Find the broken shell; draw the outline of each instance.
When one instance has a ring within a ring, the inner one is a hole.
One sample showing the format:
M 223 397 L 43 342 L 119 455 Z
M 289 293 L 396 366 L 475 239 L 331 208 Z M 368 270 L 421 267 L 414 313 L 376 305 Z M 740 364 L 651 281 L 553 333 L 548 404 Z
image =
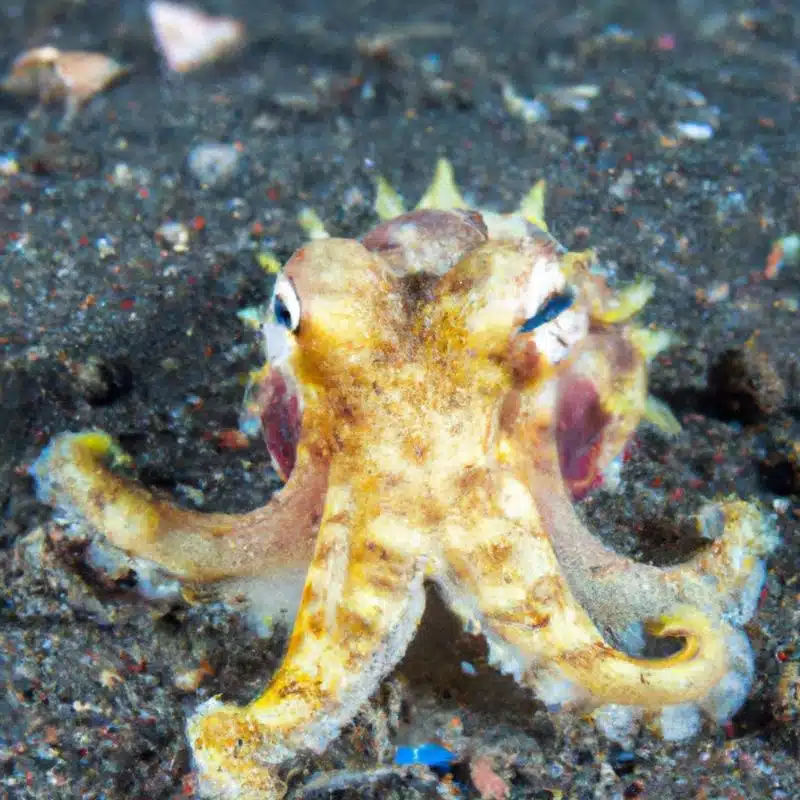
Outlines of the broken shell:
M 198 9 L 176 3 L 157 0 L 149 4 L 148 11 L 156 40 L 170 70 L 177 72 L 189 72 L 234 50 L 243 44 L 245 37 L 244 25 L 234 18 L 212 16 Z
M 129 70 L 112 58 L 101 53 L 82 51 L 60 51 L 51 45 L 26 51 L 16 58 L 8 75 L 1 84 L 5 91 L 21 95 L 36 95 L 41 103 L 45 103 L 65 98 L 67 105 L 65 118 L 70 118 L 79 108 L 96 94 L 106 88 L 118 78 Z
M 681 138 L 692 141 L 708 141 L 712 139 L 714 135 L 714 129 L 711 124 L 704 122 L 681 121 L 674 124 L 674 128 L 676 132 Z
M 74 98 L 79 105 L 89 100 L 95 94 L 103 90 L 113 81 L 126 72 L 127 68 L 108 56 L 98 53 L 76 51 L 60 53 L 56 61 L 56 72 L 63 82 L 68 95 Z
M 26 51 L 17 57 L 12 64 L 10 72 L 3 82 L 3 89 L 8 92 L 22 95 L 31 94 L 41 95 L 43 82 L 47 82 L 50 74 L 55 79 L 55 65 L 60 53 L 56 48 L 48 46 Z

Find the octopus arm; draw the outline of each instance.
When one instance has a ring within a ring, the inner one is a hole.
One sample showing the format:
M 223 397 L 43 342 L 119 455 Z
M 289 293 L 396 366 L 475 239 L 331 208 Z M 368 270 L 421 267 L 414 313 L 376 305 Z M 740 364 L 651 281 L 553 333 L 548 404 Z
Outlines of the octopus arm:
M 142 486 L 117 474 L 110 465 L 127 457 L 106 433 L 92 431 L 57 436 L 31 468 L 40 500 L 57 508 L 70 524 L 103 533 L 110 542 L 133 556 L 149 560 L 184 581 L 209 582 L 231 577 L 262 575 L 274 570 L 306 566 L 311 558 L 327 480 L 327 468 L 311 461 L 295 470 L 289 482 L 262 508 L 243 514 L 202 513 L 188 510 L 156 497 Z
M 188 735 L 192 745 L 203 792 L 213 797 L 270 800 L 283 796 L 285 788 L 280 775 L 280 765 L 306 749 L 321 753 L 401 658 L 415 632 L 424 607 L 424 557 L 397 534 L 404 531 L 402 520 L 375 519 L 362 534 L 352 534 L 352 516 L 337 503 L 342 494 L 334 490 L 329 495 L 314 557 L 308 572 L 302 600 L 285 659 L 264 693 L 247 707 L 210 702 L 188 722 Z
M 612 641 L 635 654 L 646 644 L 646 634 L 677 635 L 682 624 L 685 644 L 681 651 L 661 662 L 675 671 L 674 687 L 680 686 L 680 674 L 705 657 L 708 661 L 707 680 L 687 682 L 687 693 L 666 705 L 683 708 L 680 713 L 662 713 L 664 731 L 677 730 L 692 736 L 699 724 L 697 706 L 719 721 L 729 719 L 746 699 L 752 680 L 752 652 L 741 626 L 753 615 L 765 575 L 764 557 L 776 546 L 776 535 L 768 519 L 752 504 L 730 499 L 706 505 L 699 515 L 701 533 L 714 541 L 689 561 L 665 569 L 637 562 L 609 549 L 586 528 L 575 509 L 570 491 L 561 474 L 554 431 L 544 431 L 522 425 L 522 441 L 538 443 L 528 482 L 540 521 L 564 577 L 580 605 Z M 612 704 L 653 708 L 652 703 L 611 699 Z M 664 629 L 663 620 L 672 621 Z M 669 738 L 685 738 L 677 733 Z
M 711 543 L 688 561 L 669 568 L 661 568 L 635 561 L 610 549 L 588 530 L 576 512 L 569 488 L 562 477 L 554 434 L 528 433 L 522 438 L 534 437 L 538 444 L 529 484 L 544 529 L 562 568 L 582 603 L 607 627 L 619 631 L 634 621 L 658 616 L 681 604 L 695 605 L 740 626 L 752 616 L 764 576 L 764 558 L 778 543 L 774 527 L 755 505 L 740 500 L 726 499 L 703 506 L 698 516 L 699 533 Z
M 677 652 L 663 658 L 638 658 L 609 645 L 583 605 L 572 592 L 546 536 L 537 530 L 525 533 L 498 517 L 484 526 L 479 545 L 465 550 L 463 546 L 448 547 L 446 556 L 455 571 L 444 593 L 458 614 L 469 617 L 463 605 L 453 598 L 474 597 L 472 611 L 490 642 L 493 660 L 535 688 L 549 706 L 623 704 L 652 709 L 703 699 L 727 671 L 726 646 L 726 626 L 718 624 L 698 609 L 682 605 L 647 622 L 651 636 L 683 641 Z

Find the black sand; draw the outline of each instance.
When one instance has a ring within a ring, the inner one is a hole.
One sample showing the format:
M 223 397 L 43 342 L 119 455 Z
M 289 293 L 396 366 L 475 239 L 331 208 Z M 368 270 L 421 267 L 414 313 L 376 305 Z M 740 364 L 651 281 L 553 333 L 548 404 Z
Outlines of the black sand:
M 236 310 L 265 301 L 271 288 L 254 255 L 269 246 L 284 259 L 304 240 L 295 216 L 302 206 L 313 206 L 337 235 L 356 236 L 372 224 L 372 176 L 382 172 L 412 201 L 426 186 L 438 155 L 451 157 L 462 189 L 479 204 L 508 209 L 538 177 L 549 180 L 548 218 L 555 235 L 568 246 L 596 248 L 619 285 L 644 275 L 658 286 L 645 318 L 682 340 L 653 366 L 653 391 L 672 405 L 685 430 L 674 442 L 642 427 L 618 490 L 600 490 L 585 505 L 590 524 L 616 546 L 639 557 L 675 561 L 693 549 L 688 517 L 705 499 L 732 492 L 778 510 L 783 545 L 772 559 L 761 609 L 748 628 L 758 659 L 753 695 L 730 725 L 678 746 L 644 736 L 630 753 L 611 747 L 580 721 L 558 729 L 529 696 L 487 668 L 482 643 L 462 633 L 432 601 L 432 613 L 399 672 L 406 676 L 404 725 L 391 741 L 432 739 L 440 726 L 462 760 L 444 783 L 426 773 L 355 777 L 339 797 L 436 797 L 454 780 L 464 796 L 478 796 L 467 765 L 486 752 L 517 798 L 799 798 L 797 707 L 781 711 L 775 695 L 797 643 L 800 486 L 798 455 L 798 266 L 785 265 L 771 280 L 763 275 L 772 241 L 800 229 L 799 6 L 791 3 L 627 3 L 431 2 L 230 3 L 206 8 L 246 19 L 253 42 L 241 54 L 182 78 L 167 74 L 152 46 L 143 6 L 78 0 L 6 3 L 0 34 L 0 67 L 26 48 L 43 44 L 105 52 L 132 66 L 131 75 L 90 103 L 64 133 L 58 105 L 27 121 L 32 106 L 0 95 L 0 151 L 19 172 L 0 177 L 0 667 L 0 797 L 17 798 L 169 798 L 192 794 L 183 722 L 201 698 L 219 693 L 242 703 L 260 690 L 280 657 L 285 633 L 260 641 L 238 616 L 212 606 L 154 606 L 139 599 L 132 576 L 113 581 L 88 570 L 78 547 L 37 534 L 50 512 L 36 503 L 26 468 L 54 433 L 98 426 L 116 435 L 136 458 L 141 479 L 207 509 L 241 510 L 263 503 L 278 484 L 259 441 L 242 451 L 221 446 L 237 422 L 244 373 L 259 362 L 260 343 L 236 318 Z M 317 770 L 367 768 L 391 753 L 383 732 L 390 702 L 379 698 L 323 759 L 303 761 L 292 785 L 298 796 L 328 797 L 324 776 L 313 790 L 301 786 Z M 548 123 L 529 125 L 507 113 L 499 90 L 503 78 L 529 98 L 551 86 L 596 85 L 588 110 L 554 109 Z M 238 170 L 225 185 L 202 189 L 185 167 L 191 147 L 208 140 L 242 144 Z M 431 38 L 411 38 L 385 53 L 360 54 L 355 40 L 406 26 L 418 34 L 430 22 L 445 26 Z M 171 220 L 191 229 L 187 252 L 163 250 L 155 231 Z M 196 692 L 176 688 L 175 676 L 206 661 L 213 672 Z M 676 138 L 675 122 L 713 122 L 708 142 Z

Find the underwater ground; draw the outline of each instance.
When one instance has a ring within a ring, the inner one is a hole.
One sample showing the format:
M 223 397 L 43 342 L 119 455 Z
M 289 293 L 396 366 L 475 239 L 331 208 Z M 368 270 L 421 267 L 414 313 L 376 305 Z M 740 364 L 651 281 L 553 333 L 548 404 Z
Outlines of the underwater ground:
M 107 429 L 134 455 L 140 479 L 199 509 L 242 510 L 262 504 L 278 484 L 260 441 L 243 442 L 235 431 L 247 372 L 260 363 L 261 343 L 235 312 L 267 300 L 272 282 L 260 264 L 270 250 L 283 260 L 305 240 L 297 212 L 311 206 L 336 235 L 357 236 L 375 222 L 373 179 L 384 174 L 411 202 L 420 196 L 440 155 L 451 158 L 460 186 L 472 203 L 509 210 L 539 177 L 548 181 L 547 216 L 555 236 L 572 248 L 594 247 L 616 285 L 647 276 L 658 288 L 644 319 L 675 334 L 679 344 L 653 364 L 652 389 L 683 421 L 683 434 L 671 440 L 643 425 L 618 479 L 583 502 L 589 524 L 613 546 L 644 559 L 674 562 L 698 547 L 690 517 L 706 498 L 733 493 L 764 504 L 776 517 L 783 544 L 772 558 L 759 612 L 747 628 L 758 659 L 753 696 L 731 723 L 687 744 L 667 745 L 645 734 L 630 751 L 611 746 L 583 721 L 554 721 L 529 695 L 488 668 L 483 642 L 463 633 L 432 596 L 429 615 L 397 675 L 322 759 L 301 761 L 291 788 L 296 797 L 435 797 L 592 798 L 800 798 L 798 699 L 791 682 L 800 658 L 799 263 L 779 242 L 800 230 L 800 6 L 787 2 L 546 2 L 469 0 L 209 2 L 203 8 L 245 20 L 250 43 L 240 52 L 186 75 L 170 74 L 155 49 L 143 3 L 72 0 L 7 1 L 0 30 L 0 72 L 30 46 L 103 51 L 131 68 L 129 75 L 91 101 L 64 131 L 58 103 L 30 117 L 36 102 L 0 94 L 0 669 L 0 798 L 172 798 L 192 795 L 193 784 L 182 725 L 197 703 L 216 693 L 242 703 L 261 689 L 279 660 L 287 632 L 260 639 L 239 613 L 215 604 L 144 600 L 131 573 L 105 575 L 87 564 L 80 543 L 60 537 L 35 499 L 27 467 L 55 433 L 92 427 Z M 441 741 L 456 755 L 452 770 L 369 770 L 380 760 L 389 766 L 395 743 Z M 196 146 L 226 144 L 213 176 L 201 171 Z

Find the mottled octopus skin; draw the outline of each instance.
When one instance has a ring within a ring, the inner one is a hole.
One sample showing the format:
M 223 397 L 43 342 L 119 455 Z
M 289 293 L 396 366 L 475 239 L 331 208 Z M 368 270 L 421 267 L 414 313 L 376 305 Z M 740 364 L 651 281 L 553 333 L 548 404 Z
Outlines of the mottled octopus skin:
M 585 528 L 573 506 L 620 453 L 645 412 L 650 334 L 627 320 L 633 312 L 591 270 L 591 254 L 567 253 L 539 228 L 522 223 L 519 235 L 494 238 L 478 212 L 422 210 L 383 223 L 359 241 L 326 238 L 295 252 L 278 280 L 284 291 L 296 290 L 301 315 L 294 333 L 267 319 L 267 342 L 281 339 L 263 387 L 264 429 L 279 470 L 288 474 L 288 483 L 263 508 L 244 515 L 202 514 L 180 509 L 111 472 L 104 462 L 118 452 L 104 433 L 67 434 L 55 440 L 34 468 L 42 497 L 135 556 L 151 559 L 188 584 L 308 569 L 285 660 L 262 695 L 243 708 L 210 700 L 187 723 L 203 795 L 228 798 L 280 798 L 286 792 L 280 766 L 303 749 L 322 752 L 402 657 L 424 611 L 424 583 L 433 582 L 456 614 L 487 638 L 493 663 L 536 691 L 549 708 L 594 711 L 598 724 L 611 738 L 627 735 L 639 719 L 654 720 L 668 738 L 690 735 L 698 728 L 698 707 L 719 722 L 736 712 L 749 690 L 753 661 L 742 625 L 754 612 L 772 534 L 756 507 L 734 499 L 707 505 L 700 518 L 712 544 L 690 561 L 665 570 L 636 562 L 610 551 Z M 521 327 L 552 294 L 568 286 L 574 295 L 573 307 L 537 330 L 521 333 Z M 673 654 L 655 659 L 642 656 L 646 636 L 673 639 Z

